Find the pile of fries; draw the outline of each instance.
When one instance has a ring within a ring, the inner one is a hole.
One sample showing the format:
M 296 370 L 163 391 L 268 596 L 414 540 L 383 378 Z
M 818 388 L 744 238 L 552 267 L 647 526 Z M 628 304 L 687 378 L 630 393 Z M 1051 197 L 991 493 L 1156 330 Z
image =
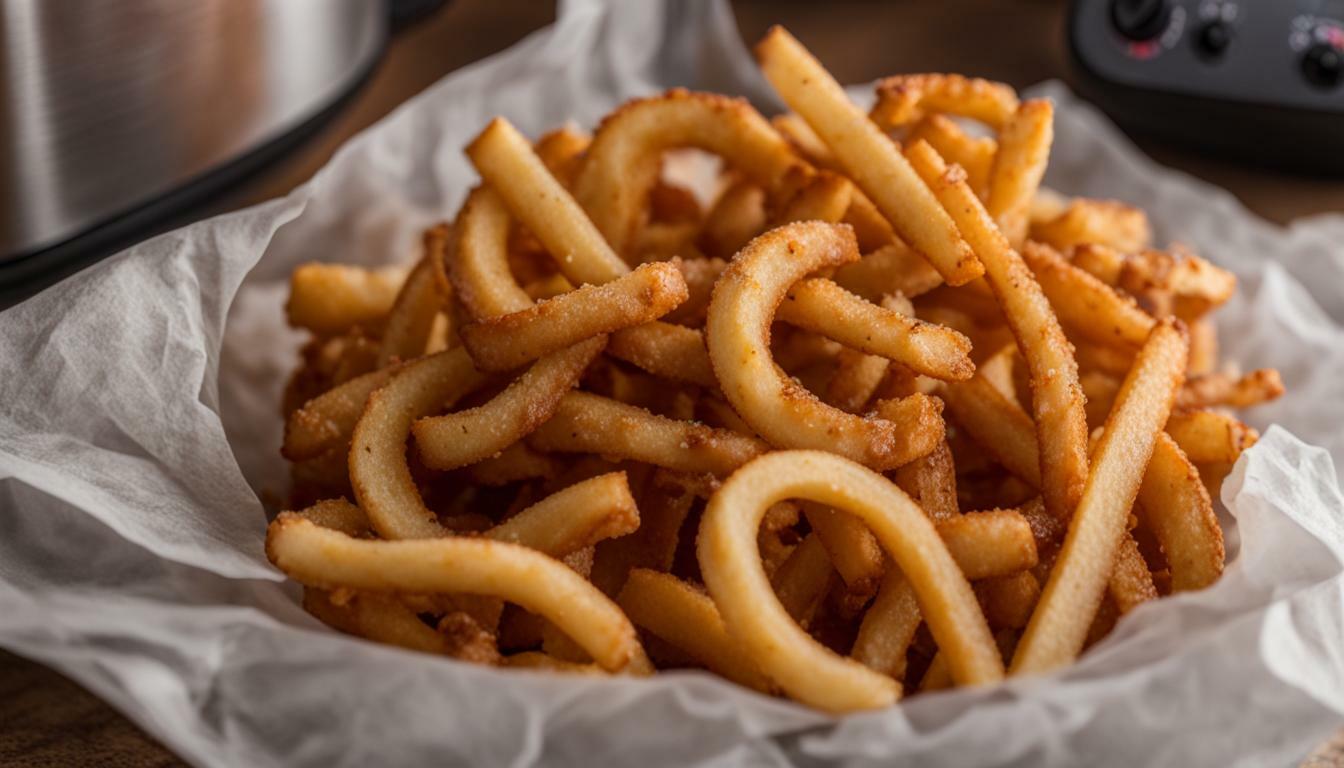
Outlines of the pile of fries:
M 1143 601 L 1212 584 L 1224 568 L 1223 539 L 1210 497 L 1256 433 L 1227 412 L 1275 397 L 1283 390 L 1275 370 L 1239 375 L 1219 368 L 1211 312 L 1234 293 L 1234 277 L 1181 247 L 1153 250 L 1146 215 L 1119 202 L 1062 198 L 1040 187 L 1052 140 L 1052 107 L 1000 84 L 952 75 L 893 76 L 878 85 L 876 107 L 865 115 L 796 39 L 777 27 L 756 48 L 761 69 L 793 112 L 768 121 L 742 100 L 679 90 L 622 105 L 589 136 L 566 127 L 531 141 L 497 118 L 465 150 L 483 179 L 453 220 L 425 232 L 422 258 L 407 272 L 308 263 L 293 273 L 289 322 L 314 334 L 286 393 L 284 455 L 292 464 L 292 507 L 269 526 L 269 558 L 305 588 L 305 608 L 334 628 L 388 644 L 500 666 L 643 675 L 665 668 L 705 668 L 743 685 L 834 712 L 888 706 L 905 692 L 985 683 L 1066 666 Z M 676 182 L 673 161 L 691 150 L 722 159 L 708 200 Z

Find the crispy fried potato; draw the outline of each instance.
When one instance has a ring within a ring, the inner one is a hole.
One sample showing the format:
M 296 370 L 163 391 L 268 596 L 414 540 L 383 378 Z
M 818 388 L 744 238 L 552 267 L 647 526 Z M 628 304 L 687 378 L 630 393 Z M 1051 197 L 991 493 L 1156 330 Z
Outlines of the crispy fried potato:
M 886 377 L 889 363 L 886 358 L 866 354 L 850 349 L 841 349 L 836 358 L 836 368 L 827 384 L 823 400 L 829 405 L 850 413 L 862 413 Z
M 444 304 L 445 297 L 436 281 L 434 260 L 441 258 L 441 252 L 451 238 L 451 229 L 445 224 L 428 229 L 424 236 L 425 255 L 408 276 L 391 307 L 385 320 L 376 366 L 381 368 L 398 361 L 411 359 L 425 354 L 434 322 Z
M 969 246 L 963 241 L 951 219 L 921 183 L 896 145 L 850 101 L 839 84 L 801 44 L 781 27 L 774 26 L 756 48 L 756 55 L 764 74 L 785 101 L 819 135 L 857 186 L 872 200 L 901 238 L 922 253 L 950 285 L 961 285 L 983 274 L 983 269 Z
M 1171 572 L 1173 590 L 1202 589 L 1216 581 L 1223 572 L 1223 530 L 1219 526 L 1212 501 L 1200 480 L 1199 472 L 1168 433 L 1158 435 L 1142 486 L 1138 487 L 1138 518 L 1142 526 L 1148 527 L 1161 546 Z
M 553 457 L 532 449 L 524 443 L 518 442 L 505 448 L 501 451 L 470 466 L 468 471 L 473 481 L 486 486 L 502 486 L 522 480 L 539 479 L 551 479 L 560 473 L 561 463 Z
M 1137 349 L 1146 339 L 1156 321 L 1139 307 L 1134 299 L 1119 293 L 1087 272 L 1071 264 L 1052 248 L 1029 241 L 1021 253 L 1062 323 L 1096 343 Z
M 457 348 L 407 364 L 382 387 L 369 396 L 367 406 L 354 427 L 349 457 L 350 477 L 358 505 L 365 512 L 380 535 L 390 539 L 433 538 L 444 533 L 434 513 L 426 507 L 406 462 L 406 443 L 414 420 L 447 407 L 479 385 L 482 379 L 464 350 Z
M 1066 250 L 1076 246 L 1080 248 L 1106 248 L 1121 252 L 1133 252 L 1147 247 L 1151 239 L 1151 232 L 1146 213 L 1136 208 L 1114 200 L 1074 199 L 1057 217 L 1031 225 L 1030 237 L 1060 250 Z M 1098 257 L 1102 252 L 1092 251 L 1084 259 Z
M 923 619 L 913 586 L 898 568 L 889 568 L 873 602 L 864 614 L 851 654 L 853 658 L 873 670 L 901 681 L 905 676 L 908 649 Z
M 1158 324 L 1125 380 L 1096 452 L 1096 462 L 1053 569 L 1014 656 L 1010 674 L 1040 674 L 1070 662 L 1081 651 L 1107 585 L 1115 559 L 1125 533 L 1125 523 L 1159 436 L 1183 379 L 1188 349 L 1184 328 L 1168 320 Z
M 1031 571 L 1025 570 L 1009 575 L 989 578 L 977 582 L 974 586 L 990 626 L 996 629 L 1020 629 L 1026 626 L 1040 596 L 1040 583 Z
M 647 323 L 642 325 L 622 330 L 612 335 L 607 351 L 612 356 L 633 364 L 649 372 L 673 381 L 682 381 L 712 388 L 719 386 L 714 374 L 702 333 L 698 330 L 668 323 Z
M 642 324 L 665 315 L 689 297 L 686 281 L 675 265 L 663 262 L 642 265 L 632 272 L 600 286 L 586 285 L 520 311 L 475 322 L 460 329 L 462 341 L 478 368 L 487 371 L 508 370 L 596 336 Z
M 877 99 L 871 114 L 872 120 L 882 127 L 891 128 L 908 125 L 931 113 L 944 113 L 974 119 L 996 129 L 1005 125 L 1017 112 L 1019 104 L 1015 90 L 1004 84 L 955 74 L 930 73 L 901 75 L 884 78 L 876 84 Z
M 824 404 L 773 366 L 769 351 L 769 326 L 773 313 L 796 279 L 820 268 L 856 260 L 857 252 L 850 228 L 809 222 L 783 226 L 757 239 L 739 254 L 718 282 L 707 318 L 709 355 L 726 397 L 754 431 L 780 448 L 823 447 L 877 468 L 891 469 L 930 451 L 941 437 L 941 428 L 926 429 L 913 434 L 888 419 L 857 417 Z
M 861 517 L 913 584 L 933 634 L 946 655 L 955 680 L 966 684 L 993 682 L 1002 676 L 1002 662 L 972 591 L 925 514 L 887 479 L 843 458 L 815 451 L 786 451 L 761 456 L 734 474 L 709 502 L 697 541 L 701 571 L 730 635 L 754 655 L 763 672 L 794 697 L 832 712 L 889 705 L 900 693 L 900 684 L 854 661 L 837 656 L 804 633 L 773 595 L 756 551 L 756 533 L 766 509 L 777 500 L 803 498 L 836 507 Z
M 1166 429 L 1190 460 L 1197 464 L 1234 464 L 1243 451 L 1255 443 L 1259 437 L 1258 432 L 1244 423 L 1228 415 L 1208 410 L 1174 412 L 1166 425 Z
M 449 656 L 477 663 L 492 664 L 498 662 L 499 656 L 493 637 L 476 622 L 462 613 L 451 614 L 454 618 L 443 626 L 447 632 L 430 627 L 394 597 L 368 593 L 356 593 L 339 603 L 332 599 L 330 592 L 318 589 L 304 588 L 303 608 L 326 624 L 345 633 L 363 637 L 386 644 L 429 653 Z
M 667 149 L 694 147 L 719 155 L 756 184 L 769 191 L 791 168 L 803 163 L 762 116 L 743 100 L 675 89 L 660 96 L 628 102 L 606 118 L 599 127 L 575 182 L 575 197 L 616 253 L 625 253 L 639 225 L 649 193 L 656 183 L 662 155 Z
M 1235 275 L 1214 265 L 1182 247 L 1175 246 L 1167 251 L 1144 250 L 1125 258 L 1117 280 L 1118 285 L 1133 295 L 1156 316 L 1174 315 L 1188 322 L 1197 319 L 1229 300 L 1235 291 L 1236 281 Z
M 824 547 L 830 561 L 842 578 L 851 594 L 870 597 L 875 593 L 885 570 L 883 553 L 877 541 L 860 520 L 845 512 L 812 502 L 803 502 L 802 507 L 815 536 Z
M 332 334 L 344 332 L 353 326 L 379 323 L 392 307 L 409 270 L 403 267 L 389 267 L 373 270 L 338 264 L 309 263 L 298 266 L 291 275 L 289 299 L 285 309 L 290 326 L 306 329 L 319 334 Z
M 1008 575 L 1034 567 L 1037 562 L 1037 554 L 1030 524 L 1020 513 L 1010 510 L 995 510 L 955 516 L 937 523 L 937 531 L 958 566 L 969 580 Z
M 547 497 L 489 530 L 485 536 L 494 540 L 521 544 L 557 557 L 565 556 L 606 539 L 624 536 L 636 530 L 640 524 L 639 514 L 624 472 L 613 472 L 577 483 Z
M 843 288 L 870 301 L 878 301 L 882 296 L 896 294 L 911 297 L 922 295 L 942 284 L 942 277 L 918 253 L 901 243 L 888 243 L 877 250 L 866 253 L 859 261 L 844 265 L 835 271 L 833 280 Z
M 1020 246 L 1026 237 L 1030 207 L 1044 174 L 1053 137 L 1053 106 L 1046 100 L 1030 100 L 1021 104 L 1000 132 L 997 151 L 991 173 L 986 208 L 1012 245 Z
M 769 693 L 773 687 L 768 680 L 757 668 L 753 661 L 727 633 L 714 602 L 703 592 L 669 574 L 643 569 L 634 569 L 617 599 L 618 603 L 635 624 L 684 651 L 704 666 L 729 679 L 759 691 Z
M 756 235 L 764 229 L 767 222 L 766 193 L 761 186 L 744 179 L 728 187 L 716 201 L 708 214 L 699 234 L 698 243 L 705 252 L 717 257 L 729 258 Z
M 584 392 L 571 392 L 562 398 L 553 416 L 529 438 L 530 445 L 540 450 L 556 452 L 585 452 L 633 459 L 679 471 L 726 476 L 743 463 L 767 450 L 766 446 L 756 439 L 727 430 L 713 429 L 697 423 L 678 421 L 655 415 L 643 409 Z
M 965 184 L 964 175 L 956 166 L 948 168 L 929 145 L 916 142 L 907 152 L 917 173 L 926 182 L 968 239 L 986 270 L 986 278 L 1016 339 L 1031 376 L 1032 407 L 1040 452 L 1041 489 L 1048 510 L 1062 518 L 1070 517 L 1088 476 L 1084 400 L 1070 346 L 1041 289 L 1025 263 L 990 219 L 989 213 Z M 1032 101 L 1021 107 L 1028 110 Z M 1012 209 L 1002 208 L 999 215 Z
M 461 592 L 492 595 L 519 605 L 556 623 L 607 671 L 639 671 L 650 668 L 632 626 L 616 606 L 580 576 L 552 558 L 525 547 L 494 541 L 458 537 L 423 540 L 381 541 L 353 539 L 337 531 L 325 529 L 297 515 L 282 513 L 268 528 L 267 555 L 277 567 L 304 585 L 325 589 L 344 588 L 386 593 L 420 593 Z
M 975 368 L 969 356 L 971 340 L 951 329 L 921 321 L 912 316 L 892 311 L 859 298 L 829 280 L 815 278 L 799 281 L 789 288 L 776 313 L 777 319 L 827 336 L 851 348 L 901 363 L 918 373 L 945 380 L 963 380 L 970 377 Z
M 1115 248 L 1099 243 L 1082 243 L 1068 249 L 1070 261 L 1076 266 L 1086 271 L 1107 285 L 1117 286 L 1125 263 L 1125 255 Z
M 988 137 L 972 137 L 963 131 L 954 121 L 939 113 L 932 113 L 925 116 L 911 127 L 905 138 L 906 142 L 911 144 L 920 140 L 926 141 L 947 160 L 960 166 L 966 171 L 969 185 L 983 201 L 987 196 L 994 159 L 998 151 L 997 141 Z
M 1187 409 L 1194 409 L 1221 406 L 1236 408 L 1247 408 L 1276 399 L 1283 394 L 1284 388 L 1279 372 L 1274 369 L 1259 369 L 1239 377 L 1216 373 L 1211 373 L 1189 377 L 1177 400 L 1177 407 Z
M 437 417 L 431 413 L 417 413 L 412 426 L 419 457 L 429 468 L 444 470 L 465 466 L 494 455 L 530 434 L 552 416 L 565 396 L 578 382 L 584 371 L 601 352 L 607 341 L 606 337 L 599 336 L 541 358 L 502 392 L 483 405 Z
M 592 582 L 610 596 L 618 593 L 634 568 L 645 568 L 666 573 L 671 570 L 685 524 L 698 497 L 697 491 L 705 491 L 702 478 L 660 468 L 652 473 L 639 497 L 640 521 L 638 529 L 631 534 L 603 542 L 595 549 Z
M 605 283 L 625 273 L 628 268 L 616 255 L 593 224 L 536 155 L 527 140 L 506 120 L 497 117 L 465 150 L 482 177 L 502 199 L 512 215 L 521 220 L 541 242 L 556 261 L 556 265 L 573 283 Z M 589 161 L 598 140 L 596 136 L 589 148 Z M 538 200 L 547 201 L 547 205 L 535 205 Z
M 822 600 L 830 588 L 836 573 L 827 550 L 817 533 L 813 533 L 804 538 L 791 552 L 775 571 L 770 580 L 776 596 L 787 614 L 804 629 L 810 626 Z
M 391 366 L 353 378 L 304 403 L 302 407 L 292 412 L 286 420 L 284 436 L 281 452 L 284 457 L 295 462 L 314 458 L 330 450 L 342 447 L 348 442 L 368 398 L 373 392 L 383 386 L 400 371 L 400 366 Z

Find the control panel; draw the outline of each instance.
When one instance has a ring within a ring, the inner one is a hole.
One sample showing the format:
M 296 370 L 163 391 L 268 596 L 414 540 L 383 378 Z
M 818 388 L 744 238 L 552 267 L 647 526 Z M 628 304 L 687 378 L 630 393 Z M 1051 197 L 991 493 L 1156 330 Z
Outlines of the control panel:
M 1238 131 L 1269 130 L 1260 141 L 1292 140 L 1294 125 L 1300 129 L 1298 139 L 1332 143 L 1335 150 L 1344 149 L 1344 0 L 1074 0 L 1068 26 L 1069 50 L 1088 94 L 1121 122 L 1141 123 L 1147 130 L 1194 136 L 1197 129 L 1208 144 L 1227 147 L 1239 143 Z M 1221 121 L 1243 119 L 1248 125 L 1216 125 L 1200 118 L 1213 115 Z M 1321 166 L 1319 154 L 1309 163 L 1291 163 L 1307 169 Z M 1325 158 L 1325 164 L 1337 163 L 1344 168 L 1344 158 Z M 1206 131 L 1218 129 L 1230 136 L 1211 136 Z M 1188 125 L 1163 125 L 1178 118 Z M 1166 114 L 1139 114 L 1158 110 Z M 1318 143 L 1311 149 L 1326 149 Z

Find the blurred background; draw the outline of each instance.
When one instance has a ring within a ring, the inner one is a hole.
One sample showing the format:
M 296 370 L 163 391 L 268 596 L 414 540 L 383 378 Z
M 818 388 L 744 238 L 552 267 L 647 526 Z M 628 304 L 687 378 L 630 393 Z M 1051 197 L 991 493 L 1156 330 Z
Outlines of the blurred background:
M 0 0 L 0 307 L 155 232 L 285 195 L 324 165 L 343 142 L 446 74 L 509 46 L 555 20 L 555 4 L 536 0 L 178 0 Z M 1256 213 L 1280 224 L 1308 214 L 1344 210 L 1344 185 L 1328 166 L 1344 157 L 1344 101 L 1344 0 L 936 0 L 809 2 L 802 0 L 733 0 L 732 6 L 741 34 L 750 44 L 775 22 L 789 27 L 842 82 L 859 83 L 899 72 L 950 71 L 996 79 L 1020 88 L 1048 79 L 1062 78 L 1108 108 L 1155 160 L 1227 188 Z M 95 754 L 103 765 L 177 765 L 176 759 L 91 695 L 46 669 L 0 651 L 0 764 L 83 765 Z M 1310 759 L 1308 766 L 1344 765 L 1344 747 L 1336 744 Z

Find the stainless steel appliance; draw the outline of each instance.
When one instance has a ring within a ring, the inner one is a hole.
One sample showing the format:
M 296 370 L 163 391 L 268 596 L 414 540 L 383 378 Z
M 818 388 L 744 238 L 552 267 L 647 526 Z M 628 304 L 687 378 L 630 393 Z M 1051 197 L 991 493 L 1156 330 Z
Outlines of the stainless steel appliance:
M 378 59 L 388 33 L 389 5 L 378 0 L 0 0 L 0 253 L 0 291 L 63 266 L 148 232 L 147 228 L 257 166 L 350 93 Z

